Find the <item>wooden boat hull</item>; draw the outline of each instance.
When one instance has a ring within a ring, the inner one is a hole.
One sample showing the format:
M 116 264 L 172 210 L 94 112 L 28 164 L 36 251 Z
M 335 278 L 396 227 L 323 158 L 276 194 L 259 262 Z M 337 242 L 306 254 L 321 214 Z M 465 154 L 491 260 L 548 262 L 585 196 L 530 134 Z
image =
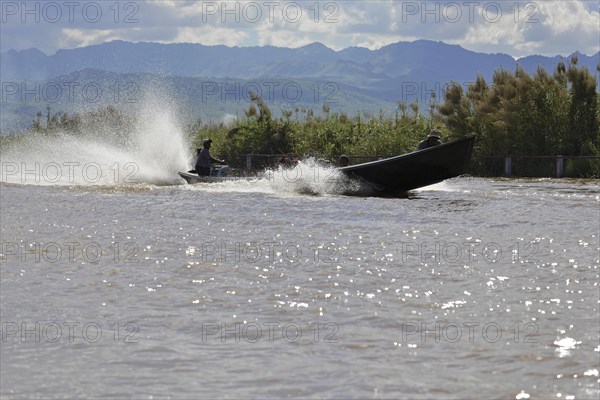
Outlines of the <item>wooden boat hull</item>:
M 178 172 L 179 176 L 186 180 L 187 184 L 199 183 L 221 182 L 224 179 L 220 177 L 206 176 L 200 176 L 194 173 L 186 172 Z
M 350 175 L 357 176 L 374 185 L 377 189 L 387 192 L 403 192 L 430 185 L 461 175 L 467 172 L 472 153 L 475 137 L 467 138 L 443 144 L 433 147 L 385 159 L 340 168 L 340 170 Z
M 212 183 L 236 181 L 249 181 L 263 178 L 263 174 L 258 174 L 254 171 L 232 170 L 228 170 L 227 175 L 222 175 L 200 176 L 193 172 L 178 172 L 179 176 L 185 180 L 188 184 L 205 183 Z

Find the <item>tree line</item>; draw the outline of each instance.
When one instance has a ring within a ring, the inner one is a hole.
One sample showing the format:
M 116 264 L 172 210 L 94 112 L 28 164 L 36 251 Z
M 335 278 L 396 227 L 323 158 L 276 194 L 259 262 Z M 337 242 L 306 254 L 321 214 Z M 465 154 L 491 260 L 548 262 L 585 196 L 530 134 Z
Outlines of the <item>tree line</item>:
M 567 66 L 561 61 L 552 74 L 540 67 L 532 76 L 518 66 L 514 72 L 503 69 L 497 70 L 489 83 L 480 75 L 465 89 L 458 83 L 449 84 L 440 104 L 431 103 L 425 111 L 416 101 L 410 104 L 399 102 L 395 112 L 373 115 L 365 112 L 349 115 L 341 111 L 332 112 L 326 103 L 318 114 L 311 109 L 301 108 L 281 110 L 281 116 L 275 117 L 264 100 L 258 96 L 251 94 L 250 103 L 243 116 L 230 124 L 205 124 L 200 121 L 187 127 L 191 144 L 199 148 L 203 139 L 209 137 L 213 140 L 213 152 L 226 159 L 233 166 L 243 167 L 245 154 L 258 154 L 311 156 L 335 160 L 342 154 L 370 157 L 387 157 L 415 150 L 418 143 L 433 129 L 441 130 L 444 142 L 474 135 L 476 139 L 473 160 L 477 166 L 485 160 L 510 156 L 600 156 L 600 96 L 597 90 L 597 74 L 600 70 L 600 63 L 594 76 L 587 68 L 578 67 L 576 55 Z M 113 133 L 131 130 L 131 119 L 113 107 L 107 107 L 84 115 L 47 112 L 45 125 L 39 112 L 29 131 L 38 134 L 49 134 L 61 130 L 83 133 L 91 126 L 102 126 Z M 572 175 L 600 177 L 599 159 L 574 160 L 576 168 Z
M 532 77 L 519 66 L 514 73 L 504 70 L 496 71 L 490 85 L 480 74 L 465 92 L 459 84 L 451 84 L 446 92 L 444 103 L 439 106 L 438 111 L 441 120 L 454 137 L 463 137 L 474 133 L 477 137 L 477 150 L 479 154 L 492 156 L 525 155 L 539 156 L 548 155 L 597 155 L 600 148 L 599 123 L 600 119 L 596 77 L 586 68 L 577 68 L 577 57 L 574 55 L 568 68 L 561 61 L 552 75 L 540 67 Z
M 475 163 L 481 165 L 492 157 L 521 156 L 600 156 L 600 128 L 599 95 L 597 91 L 597 75 L 600 68 L 600 63 L 594 76 L 587 68 L 579 68 L 577 57 L 573 56 L 568 67 L 561 61 L 552 75 L 540 67 L 532 77 L 519 66 L 514 73 L 504 70 L 496 71 L 489 85 L 481 75 L 464 91 L 459 84 L 451 84 L 445 94 L 444 102 L 437 109 L 440 120 L 451 133 L 450 137 L 463 137 L 474 134 L 477 138 L 475 146 Z M 568 159 L 565 173 L 570 176 L 600 176 L 600 159 Z M 524 173 L 530 175 L 545 174 L 539 169 L 552 170 L 552 161 L 544 165 L 530 159 L 522 161 Z M 491 174 L 499 174 L 498 162 Z
M 19 138 L 25 135 L 38 135 L 48 137 L 65 134 L 82 137 L 97 138 L 117 146 L 129 147 L 131 135 L 135 132 L 137 120 L 134 116 L 130 115 L 112 106 L 108 106 L 97 109 L 81 112 L 68 113 L 63 111 L 53 112 L 49 104 L 44 115 L 41 111 L 37 112 L 26 132 L 14 132 L 10 135 L 0 135 L 2 147 L 19 146 Z
M 401 102 L 393 115 L 358 113 L 352 117 L 342 112 L 333 112 L 324 104 L 321 115 L 317 116 L 310 110 L 282 110 L 281 118 L 274 118 L 266 103 L 259 96 L 251 96 L 251 103 L 243 118 L 237 120 L 233 128 L 225 125 L 207 126 L 200 124 L 192 129 L 196 143 L 201 143 L 201 138 L 211 136 L 215 142 L 215 150 L 229 160 L 240 160 L 243 154 L 282 154 L 311 155 L 335 160 L 342 154 L 386 157 L 412 151 L 431 129 L 440 129 L 445 142 L 474 135 L 477 139 L 474 151 L 474 164 L 479 165 L 479 173 L 491 173 L 481 165 L 491 159 L 499 166 L 507 156 L 600 156 L 600 115 L 596 76 L 587 69 L 578 67 L 576 55 L 567 66 L 561 61 L 552 75 L 541 67 L 531 76 L 520 66 L 513 72 L 503 69 L 497 70 L 489 84 L 480 74 L 465 90 L 458 82 L 449 84 L 440 105 L 433 103 L 424 112 L 418 103 L 405 104 Z M 600 176 L 600 159 L 568 160 L 567 174 L 582 176 Z M 539 173 L 531 162 L 527 168 L 532 176 Z M 502 174 L 497 167 L 491 174 Z

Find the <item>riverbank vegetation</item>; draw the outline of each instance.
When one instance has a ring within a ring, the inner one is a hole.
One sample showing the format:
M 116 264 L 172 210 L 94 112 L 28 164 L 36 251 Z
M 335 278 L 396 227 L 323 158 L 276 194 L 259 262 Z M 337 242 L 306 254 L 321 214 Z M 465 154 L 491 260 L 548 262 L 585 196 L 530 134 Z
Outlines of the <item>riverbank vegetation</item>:
M 214 138 L 216 152 L 230 160 L 239 160 L 243 154 L 284 154 L 311 155 L 334 160 L 342 154 L 386 157 L 412 151 L 431 129 L 440 129 L 445 142 L 473 135 L 477 137 L 474 153 L 475 172 L 482 174 L 501 174 L 497 167 L 508 156 L 515 157 L 523 174 L 533 176 L 546 174 L 554 169 L 545 157 L 562 155 L 567 158 L 565 171 L 568 176 L 600 176 L 600 160 L 588 157 L 600 156 L 600 106 L 596 76 L 586 68 L 579 68 L 575 56 L 569 66 L 560 63 L 553 75 L 541 68 L 532 77 L 519 66 L 516 71 L 498 70 L 489 84 L 481 75 L 465 89 L 459 84 L 449 84 L 443 100 L 423 112 L 417 103 L 408 104 L 400 103 L 394 115 L 347 115 L 340 112 L 330 113 L 326 104 L 318 117 L 310 109 L 282 110 L 283 117 L 275 119 L 266 104 L 259 97 L 253 97 L 244 118 L 237 120 L 235 126 L 197 126 L 193 128 L 194 142 L 199 144 L 204 136 Z
M 14 132 L 9 135 L 0 135 L 0 148 L 5 149 L 11 146 L 19 146 L 23 138 L 30 139 L 27 143 L 32 143 L 36 136 L 49 137 L 66 134 L 84 138 L 96 139 L 100 138 L 104 143 L 126 148 L 130 147 L 136 143 L 131 143 L 131 138 L 136 128 L 137 118 L 127 114 L 117 108 L 110 106 L 80 113 L 53 112 L 49 104 L 43 114 L 40 110 L 35 116 L 26 132 Z
M 535 158 L 561 155 L 567 158 L 565 170 L 567 176 L 600 177 L 600 158 L 600 139 L 600 103 L 597 82 L 600 65 L 594 73 L 577 65 L 577 58 L 573 57 L 568 67 L 561 62 L 552 74 L 541 68 L 532 76 L 519 67 L 513 72 L 502 69 L 497 71 L 489 84 L 481 75 L 465 88 L 459 84 L 449 83 L 442 99 L 437 100 L 432 93 L 432 101 L 426 109 L 417 103 L 407 104 L 400 102 L 394 113 L 348 115 L 342 112 L 332 112 L 326 103 L 316 113 L 313 109 L 295 108 L 281 110 L 281 117 L 274 117 L 269 107 L 260 97 L 252 95 L 243 116 L 228 124 L 205 124 L 200 121 L 188 127 L 191 149 L 201 146 L 202 139 L 210 137 L 213 141 L 213 153 L 227 160 L 233 166 L 245 166 L 245 154 L 254 154 L 312 156 L 336 161 L 341 154 L 365 157 L 385 157 L 412 151 L 432 128 L 441 131 L 444 142 L 473 135 L 477 138 L 473 156 L 474 174 L 501 175 L 503 170 L 498 167 L 508 155 L 520 161 L 522 176 L 542 176 L 546 174 L 548 162 L 536 162 Z M 45 125 L 40 112 L 29 130 L 34 134 L 49 134 L 60 129 L 76 132 L 85 132 L 85 125 L 100 120 L 110 120 L 109 131 L 122 132 L 127 129 L 128 119 L 111 106 L 85 115 L 51 114 L 48 108 Z

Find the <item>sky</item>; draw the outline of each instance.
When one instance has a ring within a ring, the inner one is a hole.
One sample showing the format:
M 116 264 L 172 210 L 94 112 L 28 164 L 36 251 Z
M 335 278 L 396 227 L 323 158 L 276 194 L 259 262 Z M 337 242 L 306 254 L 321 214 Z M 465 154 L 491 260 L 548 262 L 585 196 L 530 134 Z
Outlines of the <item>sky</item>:
M 0 1 L 0 51 L 21 50 L 35 47 L 50 55 L 61 49 L 81 47 L 116 40 L 170 43 L 197 43 L 206 45 L 299 47 L 315 42 L 320 42 L 335 50 L 356 46 L 377 49 L 394 42 L 426 39 L 459 45 L 470 50 L 485 53 L 506 53 L 516 58 L 534 54 L 550 56 L 571 54 L 576 51 L 590 55 L 600 52 L 600 1 L 575 0 L 501 1 L 391 1 L 387 0 L 287 1 L 194 1 L 172 0 L 138 1 Z

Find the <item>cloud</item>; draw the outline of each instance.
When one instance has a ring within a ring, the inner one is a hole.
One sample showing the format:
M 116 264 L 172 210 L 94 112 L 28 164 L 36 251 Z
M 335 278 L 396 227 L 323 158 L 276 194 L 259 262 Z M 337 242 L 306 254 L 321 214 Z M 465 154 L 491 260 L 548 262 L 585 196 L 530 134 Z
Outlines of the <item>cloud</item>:
M 244 44 L 247 38 L 247 33 L 238 31 L 234 29 L 221 27 L 217 28 L 207 27 L 183 27 L 178 29 L 177 35 L 173 40 L 165 41 L 161 41 L 164 43 L 172 42 L 181 43 L 197 43 L 205 45 L 224 45 L 232 47 L 245 45 Z
M 2 1 L 2 23 L 0 27 L 0 51 L 36 47 L 50 54 L 61 48 L 78 47 L 118 39 L 133 41 L 152 41 L 164 43 L 187 42 L 210 45 L 247 46 L 266 45 L 297 47 L 318 41 L 336 50 L 354 46 L 362 46 L 374 49 L 402 40 L 431 39 L 459 45 L 471 50 L 489 53 L 503 52 L 518 57 L 534 52 L 542 55 L 569 54 L 576 50 L 590 55 L 600 51 L 598 40 L 600 15 L 597 1 L 570 0 L 518 1 L 344 1 L 197 1 L 159 0 L 123 2 L 81 2 L 39 1 L 28 3 L 17 1 Z
M 572 1 L 565 2 L 539 3 L 540 14 L 542 18 L 541 22 L 544 26 L 549 27 L 552 32 L 556 35 L 576 31 L 599 34 L 600 28 L 600 13 L 597 11 L 588 10 L 582 2 Z
M 89 30 L 65 28 L 61 30 L 59 42 L 59 48 L 67 48 L 82 47 L 104 42 L 121 39 L 129 36 L 125 31 L 121 36 L 117 30 Z

